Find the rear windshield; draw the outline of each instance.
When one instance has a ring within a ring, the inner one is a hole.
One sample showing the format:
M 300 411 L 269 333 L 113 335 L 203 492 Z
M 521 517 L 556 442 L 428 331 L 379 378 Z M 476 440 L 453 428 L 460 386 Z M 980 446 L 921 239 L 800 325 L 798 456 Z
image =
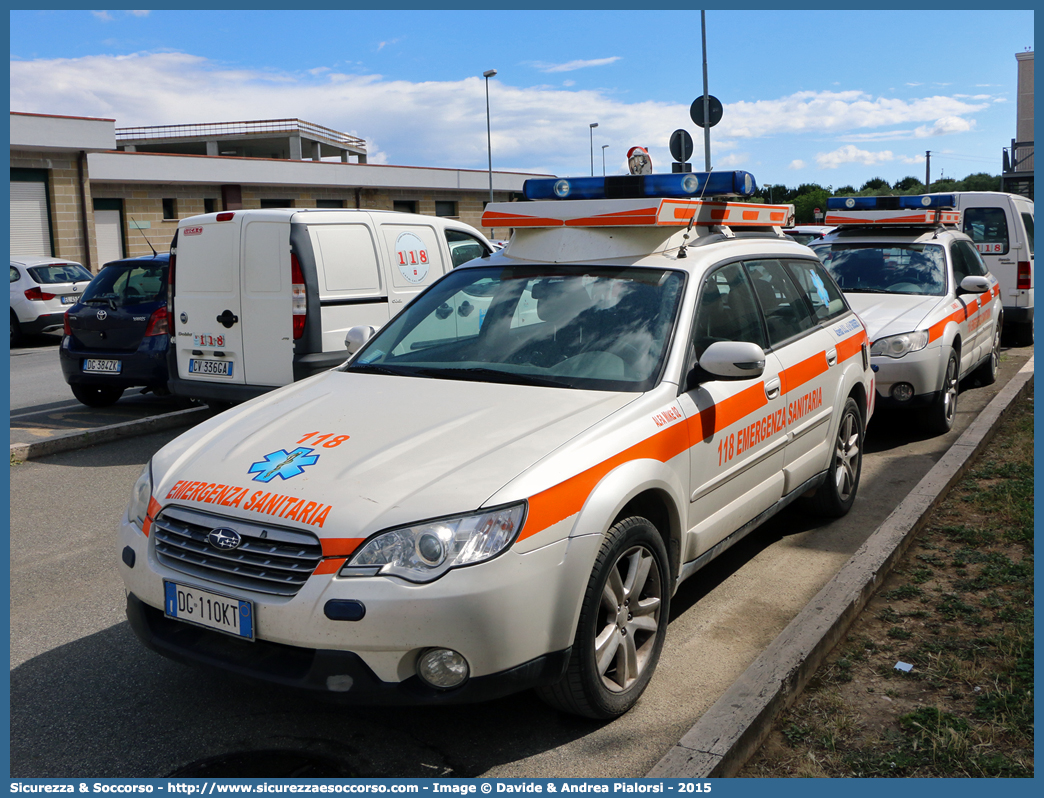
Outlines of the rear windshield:
M 1032 214 L 1022 213 L 1022 217 L 1027 236 L 1027 241 L 1030 255 L 1034 255 L 1034 217 Z
M 1007 254 L 1009 247 L 1009 236 L 1006 213 L 1002 208 L 987 208 L 969 208 L 964 211 L 963 218 L 963 231 L 971 237 L 980 253 L 984 254 L 999 255 Z
M 147 263 L 115 263 L 105 266 L 85 291 L 81 301 L 86 302 L 105 302 L 118 306 L 142 304 L 166 298 L 166 264 L 149 262 Z
M 82 265 L 74 263 L 66 263 L 32 267 L 26 269 L 31 276 L 38 284 L 55 284 L 79 282 L 87 282 L 92 280 L 93 275 Z

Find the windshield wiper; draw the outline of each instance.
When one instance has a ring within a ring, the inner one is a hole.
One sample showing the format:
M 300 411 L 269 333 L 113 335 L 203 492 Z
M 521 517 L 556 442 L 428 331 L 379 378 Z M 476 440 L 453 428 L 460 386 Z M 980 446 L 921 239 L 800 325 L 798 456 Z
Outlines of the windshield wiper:
M 413 372 L 376 364 L 354 363 L 347 366 L 344 370 L 347 372 L 357 372 L 389 375 L 396 376 L 414 376 Z
M 898 293 L 896 292 L 892 292 L 884 289 L 866 288 L 852 288 L 850 289 L 844 289 L 844 293 L 862 293 L 883 294 L 887 294 Z
M 560 388 L 569 386 L 559 381 L 523 373 L 509 372 L 483 367 L 468 367 L 466 368 L 437 368 L 419 369 L 415 372 L 420 376 L 430 377 L 438 379 L 449 379 L 512 384 Z
M 97 303 L 104 303 L 108 304 L 111 310 L 115 311 L 117 307 L 114 297 L 93 297 L 91 298 L 82 300 L 84 304 Z

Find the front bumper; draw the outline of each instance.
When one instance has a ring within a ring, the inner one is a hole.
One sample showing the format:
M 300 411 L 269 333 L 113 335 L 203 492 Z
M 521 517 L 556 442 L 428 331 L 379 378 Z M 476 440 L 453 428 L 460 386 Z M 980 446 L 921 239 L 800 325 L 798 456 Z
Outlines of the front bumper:
M 147 605 L 131 593 L 127 599 L 127 615 L 133 631 L 147 647 L 163 655 L 186 664 L 214 667 L 241 676 L 324 694 L 346 703 L 414 705 L 444 705 L 492 700 L 534 687 L 554 683 L 564 674 L 569 658 L 570 649 L 547 654 L 504 671 L 470 679 L 459 688 L 440 691 L 425 684 L 415 675 L 397 683 L 382 681 L 359 655 L 349 651 L 326 649 L 310 649 L 263 641 L 243 642 L 222 634 L 166 618 L 162 611 Z
M 142 642 L 160 653 L 183 662 L 211 665 L 254 678 L 325 692 L 342 692 L 346 676 L 351 686 L 349 699 L 361 702 L 437 703 L 483 699 L 554 681 L 560 676 L 572 641 L 580 605 L 602 537 L 596 535 L 565 539 L 523 554 L 509 550 L 482 564 L 456 569 L 428 584 L 414 584 L 390 577 L 339 577 L 335 574 L 313 574 L 294 597 L 274 597 L 231 588 L 169 569 L 156 558 L 150 539 L 124 517 L 119 532 L 119 551 L 132 550 L 120 559 L 119 568 L 128 592 L 128 616 Z M 257 638 L 253 643 L 163 617 L 165 578 L 253 601 Z M 471 678 L 461 687 L 447 692 L 428 689 L 415 675 L 418 656 L 429 647 L 453 648 L 467 659 Z M 328 601 L 336 599 L 362 602 L 366 615 L 355 621 L 330 620 L 323 611 Z
M 942 389 L 948 353 L 948 347 L 930 344 L 925 349 L 910 353 L 901 358 L 892 358 L 880 355 L 871 357 L 871 364 L 875 369 L 875 384 L 877 405 L 880 409 L 921 407 L 931 404 Z M 900 383 L 905 383 L 913 386 L 913 398 L 906 401 L 898 401 L 892 397 L 892 387 Z

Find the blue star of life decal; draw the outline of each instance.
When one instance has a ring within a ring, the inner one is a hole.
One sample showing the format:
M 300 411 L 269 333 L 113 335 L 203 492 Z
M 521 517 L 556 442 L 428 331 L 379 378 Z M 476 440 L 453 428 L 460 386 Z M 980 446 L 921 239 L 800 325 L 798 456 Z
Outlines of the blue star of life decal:
M 276 477 L 286 480 L 303 473 L 304 467 L 315 464 L 321 455 L 312 455 L 313 448 L 300 447 L 291 451 L 281 450 L 265 455 L 263 460 L 253 463 L 247 473 L 258 473 L 252 480 L 267 483 Z

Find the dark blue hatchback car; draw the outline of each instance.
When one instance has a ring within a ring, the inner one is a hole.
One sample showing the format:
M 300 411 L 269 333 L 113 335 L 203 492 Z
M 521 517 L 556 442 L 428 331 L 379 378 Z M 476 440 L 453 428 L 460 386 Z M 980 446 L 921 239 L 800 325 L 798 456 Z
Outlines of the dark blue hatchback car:
M 127 388 L 140 386 L 162 395 L 167 393 L 167 354 L 170 336 L 167 309 L 168 253 L 109 262 L 90 282 L 78 303 L 72 306 L 65 315 L 64 335 L 59 351 L 63 374 L 75 397 L 86 406 L 99 407 L 110 405 L 118 400 Z

